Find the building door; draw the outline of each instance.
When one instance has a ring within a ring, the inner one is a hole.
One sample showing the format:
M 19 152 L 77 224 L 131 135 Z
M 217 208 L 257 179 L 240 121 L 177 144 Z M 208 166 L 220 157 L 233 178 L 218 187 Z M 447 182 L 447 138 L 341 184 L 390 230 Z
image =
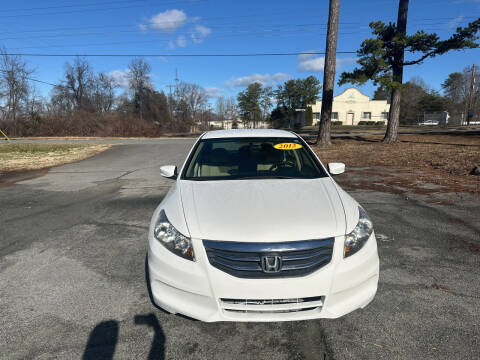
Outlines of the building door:
M 348 114 L 347 112 L 347 124 L 350 125 L 354 125 L 354 114 L 353 112 L 349 112 Z

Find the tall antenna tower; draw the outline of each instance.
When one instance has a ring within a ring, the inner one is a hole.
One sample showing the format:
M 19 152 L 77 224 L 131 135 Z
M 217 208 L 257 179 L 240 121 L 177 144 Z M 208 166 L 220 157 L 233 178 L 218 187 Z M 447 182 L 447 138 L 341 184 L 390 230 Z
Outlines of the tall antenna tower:
M 178 74 L 178 70 L 176 67 L 175 73 L 175 77 L 174 82 L 175 80 L 175 96 L 177 99 L 178 95 L 178 87 L 179 81 Z

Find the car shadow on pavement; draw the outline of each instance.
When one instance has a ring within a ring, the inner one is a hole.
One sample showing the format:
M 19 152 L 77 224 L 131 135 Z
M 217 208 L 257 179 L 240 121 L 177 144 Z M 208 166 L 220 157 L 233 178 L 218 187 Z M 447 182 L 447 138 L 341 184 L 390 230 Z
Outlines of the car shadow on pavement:
M 119 325 L 117 321 L 113 320 L 100 322 L 91 332 L 82 358 L 82 360 L 88 360 L 99 359 L 106 360 L 113 359 L 117 342 L 118 342 Z M 156 359 L 162 360 L 165 359 L 164 344 L 165 346 L 165 335 L 160 325 L 156 316 L 152 313 L 144 315 L 134 315 L 134 321 L 135 325 L 143 325 L 152 328 L 154 333 L 148 357 L 149 360 Z

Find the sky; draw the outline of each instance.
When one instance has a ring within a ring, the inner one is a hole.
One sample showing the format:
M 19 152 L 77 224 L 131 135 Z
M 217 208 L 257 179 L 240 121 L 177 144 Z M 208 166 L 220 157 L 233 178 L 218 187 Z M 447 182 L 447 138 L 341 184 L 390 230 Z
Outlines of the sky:
M 4 3 L 0 17 L 0 45 L 10 53 L 47 54 L 164 54 L 215 54 L 324 52 L 328 14 L 328 0 L 255 0 L 232 1 L 218 0 L 118 0 L 78 1 L 29 0 Z M 152 66 L 152 80 L 156 89 L 168 92 L 178 71 L 179 80 L 199 84 L 205 88 L 213 100 L 219 96 L 234 96 L 253 81 L 275 86 L 288 79 L 313 75 L 323 81 L 323 56 L 302 54 L 293 56 L 235 57 L 159 57 L 145 56 Z M 421 0 L 410 1 L 407 32 L 412 33 L 420 29 L 438 34 L 444 40 L 459 26 L 465 26 L 480 16 L 480 0 Z M 396 21 L 398 0 L 341 0 L 338 51 L 355 52 L 363 40 L 371 35 L 368 25 L 371 21 Z M 404 78 L 420 77 L 434 90 L 441 91 L 441 84 L 450 73 L 462 70 L 476 61 L 480 53 L 480 48 L 449 53 L 406 68 Z M 32 78 L 56 84 L 62 81 L 66 62 L 72 62 L 73 56 L 51 57 L 24 56 L 29 66 L 35 70 Z M 108 73 L 121 84 L 125 84 L 125 73 L 133 56 L 118 57 L 88 57 L 94 71 Z M 355 53 L 337 55 L 337 78 L 342 71 L 351 71 L 355 66 Z M 370 83 L 357 88 L 371 97 L 375 87 Z M 49 95 L 52 86 L 38 83 L 38 91 L 45 96 Z M 336 86 L 335 95 L 351 86 Z

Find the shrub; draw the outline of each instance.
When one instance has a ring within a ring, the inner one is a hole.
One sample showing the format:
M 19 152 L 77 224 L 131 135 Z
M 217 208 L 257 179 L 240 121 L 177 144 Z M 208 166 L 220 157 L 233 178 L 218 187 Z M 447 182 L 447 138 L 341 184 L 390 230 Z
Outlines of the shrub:
M 385 122 L 383 121 L 377 121 L 376 120 L 375 125 L 380 125 L 381 126 L 385 125 Z
M 376 124 L 376 122 L 374 121 L 359 121 L 358 125 L 364 125 L 371 126 Z
M 331 125 L 334 126 L 341 126 L 343 124 L 342 121 L 331 121 Z

